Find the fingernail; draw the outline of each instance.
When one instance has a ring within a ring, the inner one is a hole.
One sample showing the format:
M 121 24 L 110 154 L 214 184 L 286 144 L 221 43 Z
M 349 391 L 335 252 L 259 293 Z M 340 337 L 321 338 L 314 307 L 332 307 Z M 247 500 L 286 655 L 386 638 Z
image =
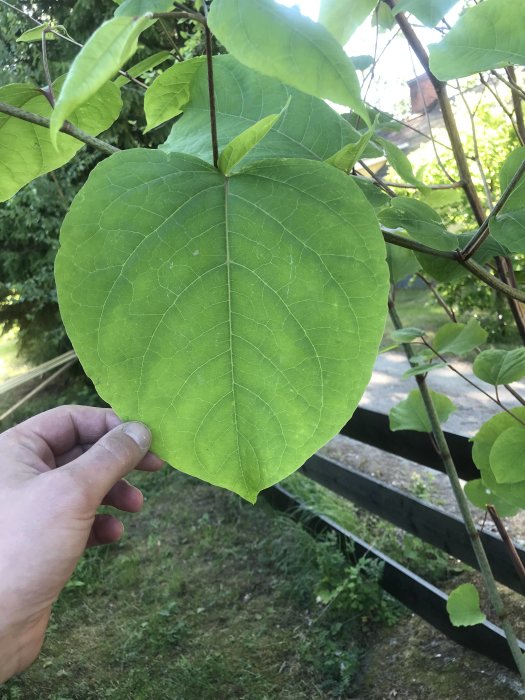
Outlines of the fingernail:
M 122 430 L 134 440 L 141 449 L 148 449 L 151 443 L 152 437 L 150 431 L 144 424 L 137 422 L 130 422 L 122 425 Z

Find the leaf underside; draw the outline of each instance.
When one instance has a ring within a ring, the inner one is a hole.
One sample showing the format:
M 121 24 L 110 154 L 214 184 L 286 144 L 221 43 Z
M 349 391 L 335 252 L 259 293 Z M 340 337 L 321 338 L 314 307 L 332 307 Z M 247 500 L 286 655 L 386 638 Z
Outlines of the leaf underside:
M 354 183 L 332 167 L 313 161 L 275 159 L 253 165 L 236 175 L 227 178 L 206 163 L 191 156 L 138 149 L 119 153 L 98 165 L 75 200 L 63 224 L 56 274 L 60 307 L 66 327 L 82 363 L 100 393 L 123 419 L 141 419 L 153 429 L 153 450 L 176 468 L 237 492 L 252 502 L 260 490 L 287 476 L 339 430 L 352 413 L 368 381 L 384 327 L 388 279 L 384 245 L 373 210 Z

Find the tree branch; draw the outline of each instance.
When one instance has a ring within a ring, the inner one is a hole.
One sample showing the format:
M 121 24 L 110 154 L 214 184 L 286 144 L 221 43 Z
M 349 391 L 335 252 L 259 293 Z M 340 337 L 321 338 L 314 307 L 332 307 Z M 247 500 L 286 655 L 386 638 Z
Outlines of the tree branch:
M 117 153 L 120 149 L 108 143 L 90 135 L 71 124 L 66 122 L 59 131 L 71 136 L 84 143 L 107 154 Z M 24 110 L 4 102 L 0 102 L 0 112 L 19 119 L 47 128 L 50 126 L 50 119 Z

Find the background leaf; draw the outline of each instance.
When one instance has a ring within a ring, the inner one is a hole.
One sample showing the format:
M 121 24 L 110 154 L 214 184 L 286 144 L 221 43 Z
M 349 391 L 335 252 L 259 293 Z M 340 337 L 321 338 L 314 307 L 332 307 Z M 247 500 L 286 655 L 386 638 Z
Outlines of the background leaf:
M 478 355 L 473 364 L 473 372 L 480 379 L 490 384 L 496 385 L 509 384 L 525 377 L 525 348 L 520 347 L 510 351 L 499 349 L 491 349 L 485 350 Z
M 358 140 L 362 135 L 343 118 L 321 100 L 289 87 L 278 80 L 253 71 L 240 63 L 230 55 L 220 55 L 213 58 L 215 83 L 219 150 L 223 149 L 232 139 L 263 117 L 280 111 L 291 95 L 291 102 L 286 114 L 259 144 L 245 157 L 244 164 L 270 157 L 297 157 L 324 160 L 347 144 Z M 190 100 L 184 108 L 184 112 L 174 125 L 167 141 L 161 148 L 167 151 L 190 153 L 212 163 L 209 115 L 209 99 L 206 66 L 202 65 L 196 72 L 190 88 Z M 372 158 L 381 152 L 370 144 L 364 152 Z
M 373 11 L 377 3 L 377 0 L 321 0 L 319 11 L 319 22 L 344 46 L 355 31 Z
M 50 133 L 52 143 L 56 143 L 58 132 L 62 125 L 76 109 L 89 100 L 124 64 L 135 53 L 140 33 L 152 23 L 148 17 L 117 17 L 106 22 L 92 35 L 76 57 L 67 75 L 51 116 Z
M 402 179 L 406 183 L 412 184 L 419 189 L 423 191 L 429 190 L 424 183 L 415 176 L 410 162 L 408 158 L 398 146 L 380 137 L 375 137 L 374 141 L 383 148 L 388 161 L 392 167 Z
M 362 117 L 366 124 L 370 125 L 368 113 L 360 96 L 360 88 L 354 66 L 334 37 L 322 26 L 301 15 L 297 9 L 284 7 L 271 0 L 259 0 L 255 3 L 248 3 L 244 0 L 214 0 L 209 13 L 208 23 L 211 30 L 228 51 L 244 64 L 264 74 L 274 77 L 307 93 L 349 107 Z
M 389 411 L 390 430 L 394 431 L 403 430 L 414 430 L 420 432 L 431 432 L 431 426 L 419 389 L 412 390 L 407 398 L 396 405 Z M 440 422 L 445 422 L 456 407 L 448 397 L 432 390 L 429 390 L 435 406 Z
M 41 175 L 60 167 L 69 161 L 84 145 L 80 140 L 59 132 L 57 139 L 57 149 L 51 144 L 49 129 L 4 114 L 0 115 L 0 201 L 6 201 L 25 185 Z M 107 82 L 101 89 L 71 115 L 71 123 L 92 135 L 96 135 L 108 128 L 117 118 L 122 107 L 120 92 L 117 87 Z M 47 99 L 40 90 L 27 84 L 12 84 L 0 88 L 0 100 L 44 117 L 50 117 L 51 107 Z M 60 92 L 63 79 L 59 78 L 54 84 L 55 95 Z
M 472 583 L 465 583 L 454 589 L 449 595 L 446 608 L 453 626 L 470 626 L 482 623 L 486 620 L 486 617 L 481 611 L 478 591 Z
M 511 504 L 501 498 L 485 485 L 482 479 L 477 479 L 469 481 L 465 484 L 464 489 L 465 494 L 472 504 L 483 510 L 486 510 L 486 505 L 490 504 L 494 505 L 500 517 L 511 517 L 519 511 L 519 507 Z
M 457 4 L 458 0 L 400 0 L 395 4 L 394 13 L 396 14 L 400 12 L 408 12 L 412 14 L 424 24 L 429 27 L 435 27 L 453 6 Z
M 173 60 L 172 55 L 167 51 L 160 51 L 150 56 L 131 67 L 126 70 L 126 73 L 133 78 L 137 78 L 157 67 L 159 65 L 167 60 Z M 119 88 L 129 83 L 130 79 L 124 75 L 118 75 L 113 82 Z
M 313 161 L 277 159 L 258 163 L 228 178 L 209 165 L 191 156 L 142 149 L 119 152 L 96 167 L 65 218 L 56 266 L 57 285 L 62 317 L 82 364 L 102 395 L 124 420 L 134 416 L 152 427 L 154 451 L 179 469 L 232 490 L 253 501 L 259 490 L 285 477 L 339 430 L 353 411 L 369 379 L 384 326 L 389 285 L 383 240 L 372 208 L 352 181 L 332 167 Z
M 461 356 L 469 352 L 485 342 L 487 338 L 487 332 L 483 329 L 475 318 L 471 318 L 467 324 L 459 323 L 447 323 L 443 325 L 438 329 L 431 345 L 441 354 L 449 353 Z
M 173 10 L 174 0 L 124 0 L 114 12 L 114 17 L 125 16 L 138 17 L 144 15 L 149 12 L 155 13 L 158 12 L 167 12 Z
M 478 72 L 515 64 L 525 65 L 525 34 L 521 31 L 516 31 L 516 27 L 525 27 L 525 3 L 514 0 L 485 0 L 480 4 L 467 9 L 440 43 L 429 46 L 431 71 L 441 80 L 445 81 L 470 75 Z
M 190 87 L 197 71 L 206 64 L 206 56 L 199 56 L 182 62 L 178 62 L 166 70 L 148 87 L 144 99 L 144 107 L 147 123 L 145 133 L 166 121 L 182 113 L 190 98 Z
M 502 432 L 495 440 L 490 451 L 489 457 L 490 467 L 498 483 L 513 483 L 525 481 L 525 430 L 518 428 L 510 428 Z

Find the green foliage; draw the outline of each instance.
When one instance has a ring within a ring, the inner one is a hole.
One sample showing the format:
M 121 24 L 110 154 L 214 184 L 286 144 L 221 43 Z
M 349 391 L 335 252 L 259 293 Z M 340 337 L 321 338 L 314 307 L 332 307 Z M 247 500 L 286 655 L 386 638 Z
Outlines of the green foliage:
M 149 73 L 158 66 L 167 60 L 172 58 L 171 54 L 167 51 L 160 51 L 150 56 L 131 67 L 126 70 L 128 77 L 124 75 L 120 75 L 113 81 L 116 86 L 120 88 L 129 83 L 131 78 L 137 78 L 142 76 L 146 73 Z
M 454 589 L 449 595 L 447 602 L 447 611 L 451 621 L 454 626 L 469 626 L 479 624 L 485 621 L 486 617 L 480 610 L 479 594 L 475 586 L 470 583 L 465 583 Z
M 396 15 L 400 12 L 409 12 L 427 26 L 431 27 L 435 27 L 446 14 L 457 2 L 457 0 L 400 0 L 396 3 L 394 11 Z
M 511 506 L 516 506 L 521 508 L 525 507 L 525 472 L 523 478 L 512 483 L 500 483 L 496 477 L 494 470 L 492 450 L 497 440 L 507 431 L 517 429 L 525 433 L 525 426 L 523 422 L 525 418 L 525 408 L 520 407 L 507 412 L 495 415 L 483 425 L 473 439 L 472 457 L 481 475 L 482 485 Z M 494 453 L 496 469 L 500 475 L 498 460 L 498 450 Z M 518 465 L 522 464 L 520 455 Z M 505 438 L 499 444 L 504 444 Z M 515 437 L 513 432 L 511 437 Z
M 140 33 L 150 25 L 151 21 L 148 17 L 130 17 L 125 16 L 112 19 L 102 25 L 92 36 L 76 57 L 67 75 L 51 115 L 49 135 L 53 145 L 57 144 L 58 131 L 64 122 L 80 107 L 90 100 L 115 74 L 136 51 Z
M 518 381 L 525 376 L 525 348 L 522 347 L 509 351 L 498 349 L 491 349 L 481 352 L 476 358 L 473 365 L 473 371 L 476 376 L 482 380 L 490 384 L 497 385 L 509 384 L 513 382 Z
M 114 12 L 115 17 L 127 16 L 130 17 L 135 17 L 143 15 L 149 12 L 167 12 L 173 9 L 174 1 L 172 0 L 125 0 L 119 3 L 119 7 Z
M 470 481 L 465 484 L 464 489 L 465 494 L 472 504 L 485 511 L 488 504 L 492 504 L 496 509 L 497 513 L 502 517 L 510 517 L 515 515 L 519 512 L 519 507 L 511 504 L 496 494 L 489 488 L 484 483 L 482 479 L 476 479 Z
M 245 157 L 244 164 L 271 157 L 297 157 L 324 160 L 349 143 L 355 143 L 360 137 L 360 133 L 321 100 L 286 86 L 278 80 L 255 73 L 228 55 L 214 56 L 214 80 L 216 91 L 217 125 L 219 149 L 221 150 L 238 135 L 265 116 L 279 112 L 290 96 L 290 105 L 285 115 L 260 143 Z M 206 66 L 202 65 L 196 72 L 191 87 L 191 96 L 182 116 L 177 120 L 166 143 L 162 146 L 162 150 L 189 153 L 212 163 L 209 114 L 209 97 Z M 379 198 L 386 199 L 376 188 L 370 185 Z
M 258 144 L 268 133 L 285 113 L 290 103 L 291 97 L 289 97 L 287 103 L 279 113 L 268 115 L 251 126 L 233 139 L 224 149 L 220 155 L 218 162 L 218 169 L 226 175 L 230 175 L 233 170 Z
M 437 332 L 433 340 L 432 345 L 435 350 L 442 354 L 450 353 L 456 355 L 461 356 L 466 354 L 485 342 L 487 338 L 487 332 L 480 325 L 476 319 L 470 319 L 467 324 L 459 323 L 448 323 L 443 325 Z
M 0 201 L 5 201 L 11 197 L 26 184 L 43 174 L 56 169 L 68 162 L 83 146 L 82 142 L 68 135 L 60 133 L 57 138 L 56 147 L 51 143 L 50 130 L 5 114 L 0 114 L 0 159 L 2 163 L 0 174 Z M 89 134 L 96 135 L 105 130 L 117 119 L 122 107 L 119 89 L 111 83 L 105 83 L 90 99 L 69 116 L 73 124 Z M 53 111 L 49 102 L 40 89 L 24 84 L 12 84 L 0 88 L 0 100 L 14 106 L 48 118 Z M 60 78 L 53 86 L 58 95 L 63 93 L 63 82 Z
M 356 143 L 348 144 L 341 149 L 336 153 L 326 160 L 327 163 L 348 173 L 352 170 L 357 162 L 363 155 L 374 133 L 377 123 L 377 117 L 371 128 L 365 131 Z
M 393 431 L 404 430 L 412 430 L 430 433 L 432 430 L 430 420 L 422 398 L 420 391 L 417 389 L 410 392 L 407 398 L 400 402 L 390 410 L 389 414 L 390 428 Z M 446 395 L 430 390 L 429 391 L 438 417 L 441 422 L 445 422 L 451 414 L 456 408 L 452 401 Z
M 345 45 L 355 31 L 372 12 L 377 4 L 377 0 L 321 0 L 319 12 L 319 23 L 331 32 L 341 45 Z
M 516 64 L 525 64 L 525 40 L 521 31 L 516 31 L 516 27 L 522 27 L 525 23 L 525 4 L 513 0 L 486 0 L 478 5 L 468 8 L 439 44 L 430 45 L 430 69 L 441 80 L 445 81 L 470 75 L 478 72 Z
M 370 123 L 368 113 L 361 100 L 359 83 L 351 59 L 346 55 L 337 41 L 325 28 L 303 16 L 295 9 L 289 9 L 277 4 L 272 0 L 259 0 L 248 5 L 242 0 L 214 0 L 209 15 L 209 26 L 217 38 L 233 56 L 252 69 L 280 80 L 316 97 L 329 99 L 336 103 L 347 106 L 363 118 L 366 124 Z
M 18 42 L 28 42 L 41 41 L 45 31 L 46 37 L 46 41 L 55 40 L 59 37 L 54 32 L 48 30 L 52 29 L 63 34 L 66 29 L 60 25 L 54 25 L 50 23 L 45 23 L 26 31 L 15 40 Z
M 405 327 L 400 329 L 394 330 L 391 334 L 391 338 L 395 341 L 401 343 L 408 343 L 424 335 L 424 331 L 420 329 L 416 328 L 409 327 Z
M 489 457 L 490 465 L 493 474 L 497 482 L 501 484 L 506 484 L 519 482 L 525 480 L 525 466 L 523 462 L 523 458 L 525 445 L 525 431 L 521 428 L 508 428 L 497 437 L 492 446 Z
M 228 179 L 198 158 L 139 149 L 116 154 L 99 165 L 71 207 L 62 229 L 56 272 L 61 312 L 74 346 L 101 396 L 123 417 L 137 417 L 152 427 L 154 450 L 173 465 L 254 500 L 258 491 L 290 473 L 340 429 L 356 406 L 367 383 L 384 326 L 388 281 L 383 242 L 371 207 L 350 180 L 330 166 L 312 161 L 292 160 L 263 161 Z M 359 259 L 348 254 L 349 247 L 360 249 Z
M 426 185 L 418 178 L 414 174 L 410 161 L 403 151 L 390 141 L 380 137 L 375 137 L 375 142 L 382 147 L 384 151 L 389 163 L 404 182 L 412 184 L 423 192 L 427 191 Z
M 161 73 L 149 87 L 144 98 L 144 106 L 147 122 L 146 132 L 182 113 L 190 98 L 190 87 L 198 69 L 206 63 L 206 57 L 199 56 L 182 62 L 177 63 Z

